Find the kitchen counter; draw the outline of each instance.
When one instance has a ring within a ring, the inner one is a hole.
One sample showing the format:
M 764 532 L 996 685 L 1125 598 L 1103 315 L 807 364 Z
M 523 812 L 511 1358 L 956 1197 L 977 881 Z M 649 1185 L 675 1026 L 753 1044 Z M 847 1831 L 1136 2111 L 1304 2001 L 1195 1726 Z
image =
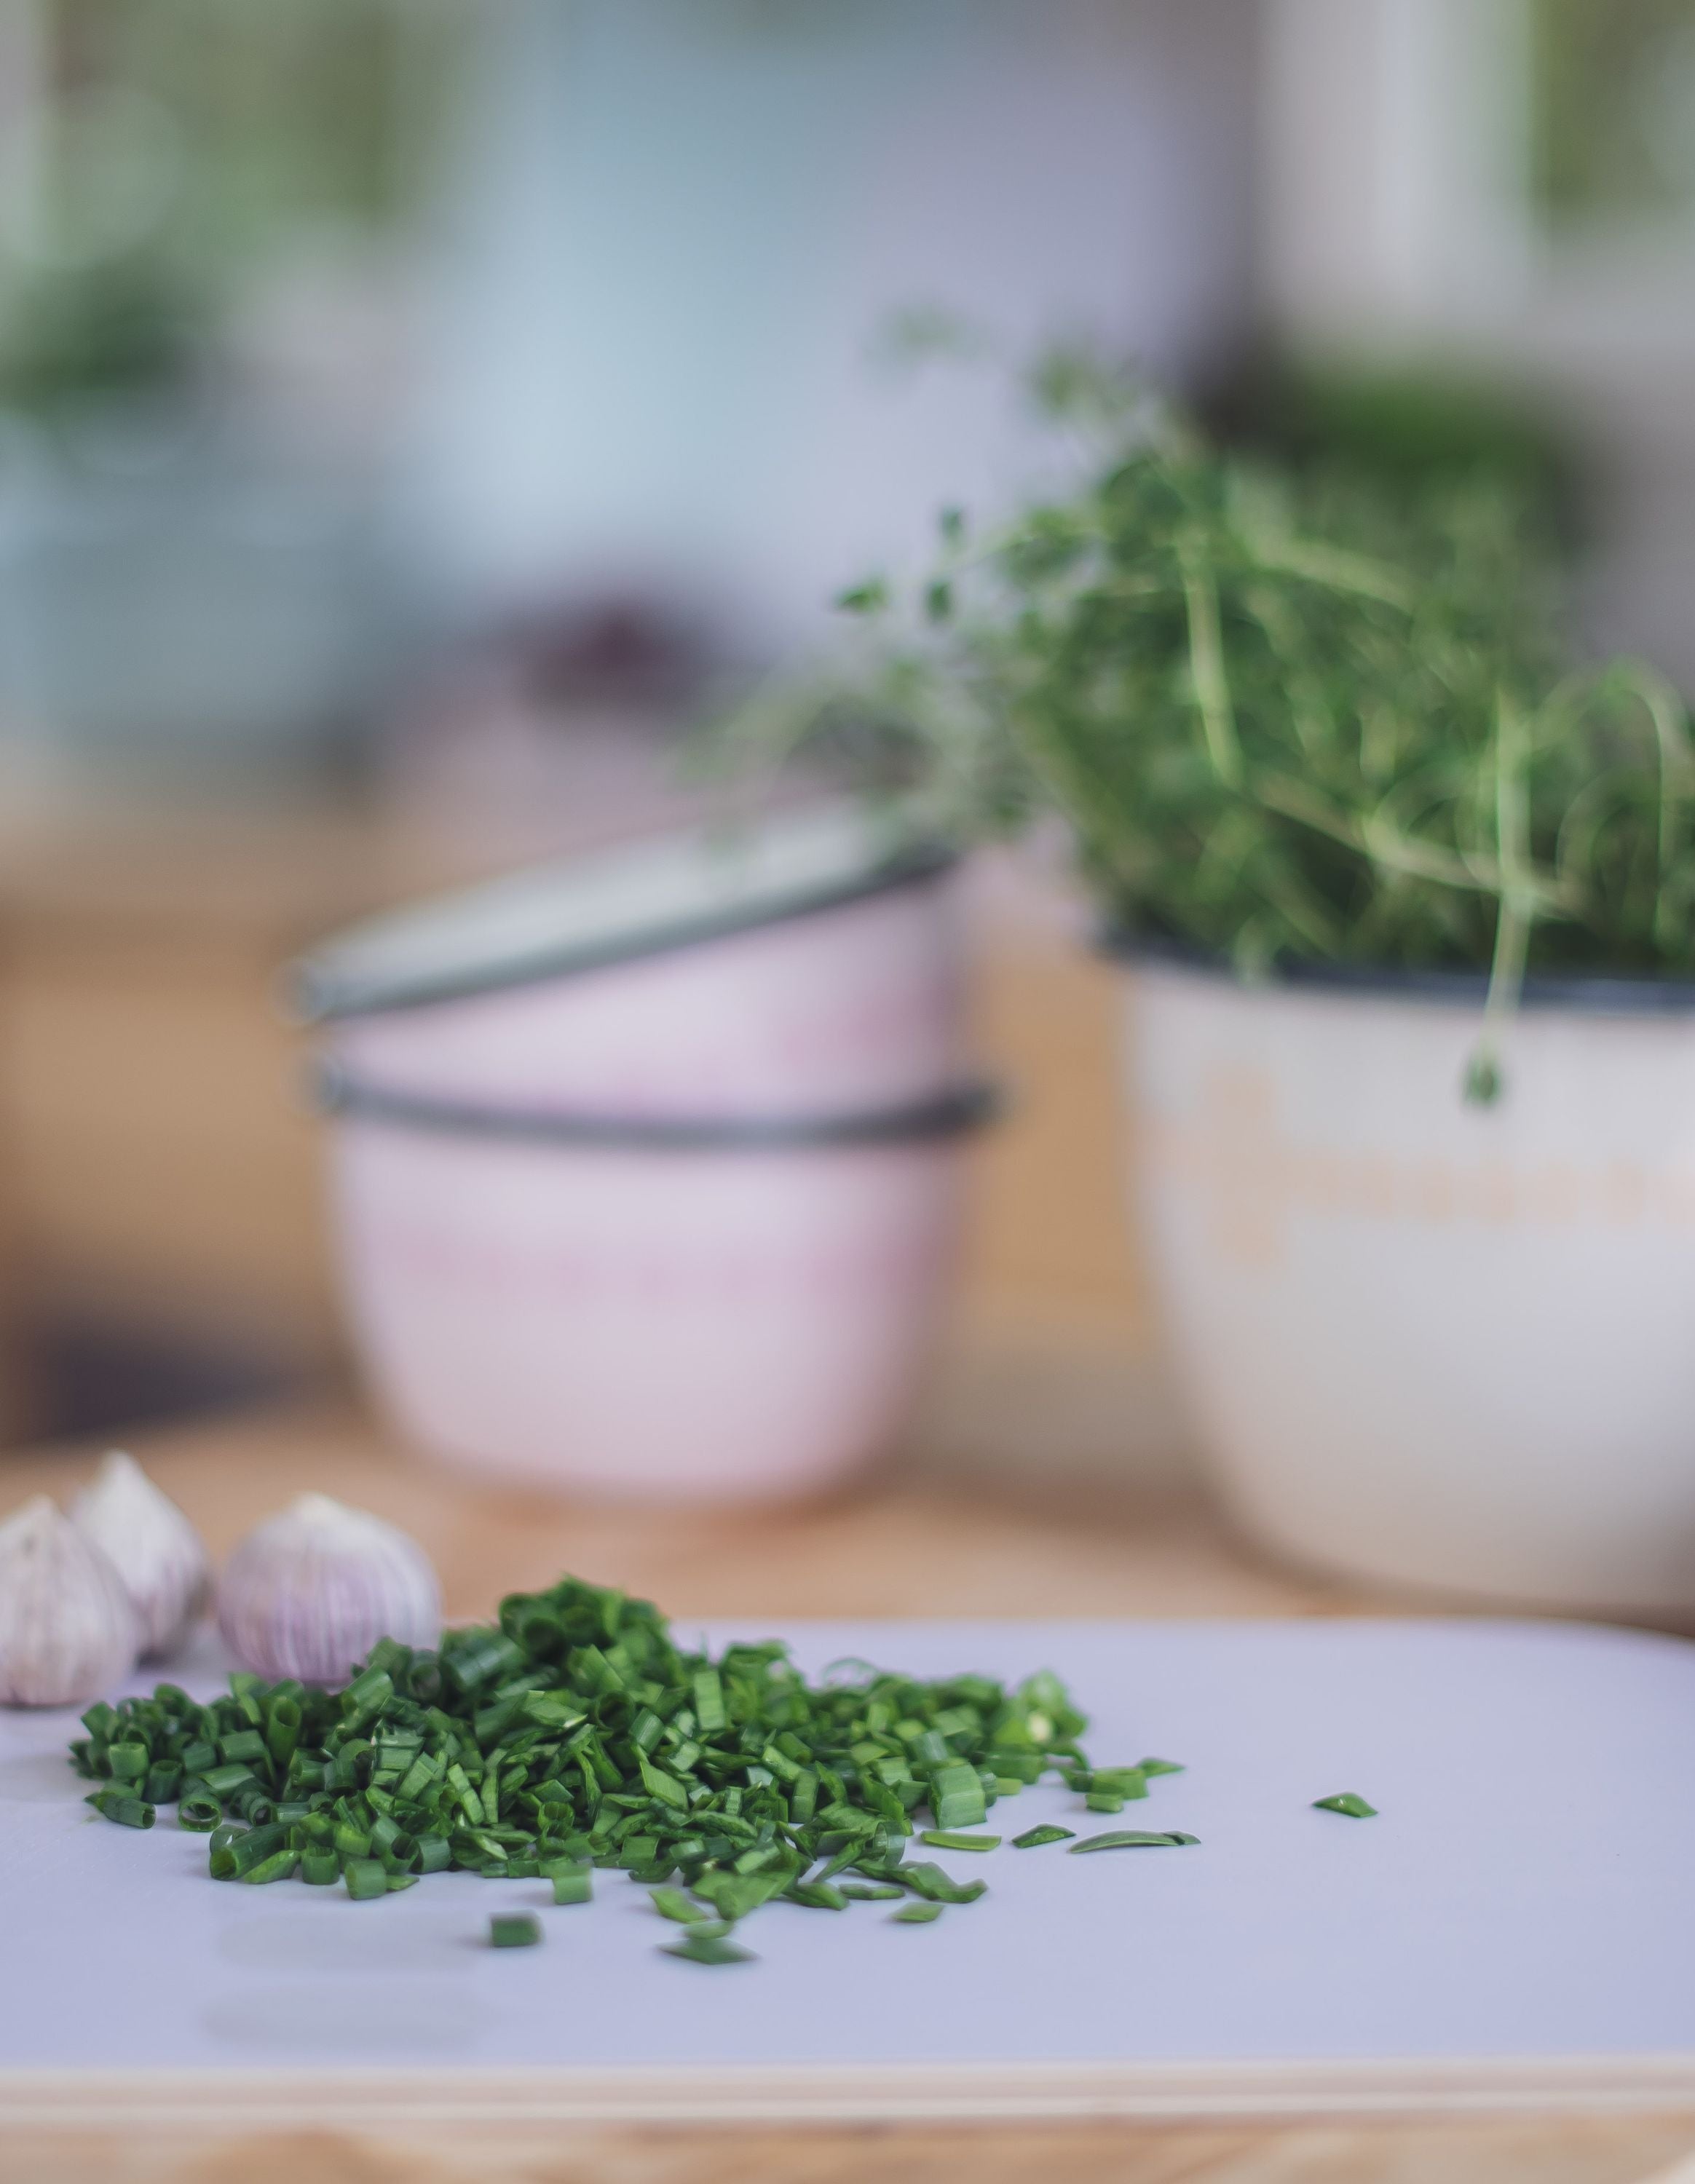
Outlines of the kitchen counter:
M 486 1614 L 503 1591 L 540 1587 L 566 1568 L 655 1599 L 673 1615 L 775 1620 L 793 1616 L 1324 1615 L 1373 1611 L 1389 1603 L 1259 1563 L 1186 1496 L 1123 1496 L 1101 1485 L 984 1482 L 917 1469 L 821 1505 L 735 1514 L 577 1508 L 430 1471 L 399 1452 L 350 1408 L 276 1410 L 138 1439 L 134 1451 L 203 1529 L 215 1555 L 298 1492 L 321 1490 L 404 1523 L 437 1560 L 450 1615 Z M 1548 2180 L 1548 2184 L 1638 2184 L 1695 2146 L 1695 2114 L 1387 2121 L 1033 2124 L 688 2127 L 453 2128 L 352 2136 L 305 2112 L 298 2130 L 243 2131 L 226 2119 L 153 2123 L 125 2135 L 9 2124 L 0 2110 L 0 2184 L 46 2177 L 111 2184 L 261 2184 L 306 2174 L 321 2184 L 856 2184 L 871 2167 L 889 2184 L 928 2184 L 969 2172 L 978 2184 L 1023 2184 L 1054 2175 L 1126 2184 L 1471 2184 L 1471 2180 Z M 62 1495 L 81 1480 L 95 1451 L 49 1447 L 0 1458 L 0 1513 L 37 1490 Z

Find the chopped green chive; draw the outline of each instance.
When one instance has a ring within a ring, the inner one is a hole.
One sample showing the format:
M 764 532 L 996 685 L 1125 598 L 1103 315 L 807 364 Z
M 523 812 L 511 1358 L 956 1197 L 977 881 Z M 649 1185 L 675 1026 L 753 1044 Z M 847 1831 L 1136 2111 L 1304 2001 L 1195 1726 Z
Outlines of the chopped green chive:
M 933 1903 L 960 1904 L 973 1902 L 987 1892 L 987 1883 L 980 1880 L 964 1884 L 957 1883 L 939 1866 L 930 1862 L 901 1865 L 898 1869 L 899 1877 L 912 1892 Z
M 751 1953 L 733 1943 L 722 1934 L 709 1933 L 695 1927 L 684 1932 L 675 1943 L 665 1946 L 662 1953 L 693 1964 L 716 1966 L 756 1961 Z
M 264 1885 L 293 1877 L 300 1860 L 293 1850 L 286 1847 L 275 1852 L 270 1857 L 249 1866 L 236 1877 L 248 1885 Z
M 103 1818 L 117 1825 L 138 1829 L 150 1829 L 155 1825 L 155 1808 L 140 1797 L 114 1791 L 93 1793 L 86 1801 Z
M 909 1903 L 891 1915 L 893 1922 L 914 1924 L 932 1922 L 941 1917 L 943 1907 L 940 1903 L 933 1901 L 917 1901 Z
M 1013 1847 L 1022 1848 L 1036 1847 L 1073 1838 L 1075 1831 L 1051 1824 L 1041 1824 L 1013 1838 Z
M 1331 1811 L 1358 1819 L 1377 1816 L 1377 1809 L 1355 1793 L 1347 1792 L 1324 1797 L 1314 1802 L 1314 1808 Z
M 838 1911 L 847 1909 L 849 1899 L 841 1889 L 828 1883 L 797 1883 L 784 1892 L 786 1899 L 806 1908 L 822 1908 Z
M 686 1925 L 711 1921 L 712 1912 L 696 1903 L 683 1892 L 673 1888 L 661 1887 L 651 1892 L 651 1900 L 655 1908 L 664 1918 Z
M 529 1947 L 538 1944 L 544 1936 L 540 1920 L 529 1913 L 493 1915 L 489 1921 L 489 1947 L 498 1949 Z
M 982 1821 L 986 1813 L 986 1791 L 975 1768 L 960 1762 L 936 1766 L 931 1780 L 929 1802 L 938 1828 L 944 1830 L 971 1826 Z
M 998 1847 L 1005 1838 L 981 1830 L 990 1806 L 1055 1774 L 1093 1801 L 1139 1797 L 1163 1761 L 1091 1771 L 1079 1740 L 1087 1724 L 1057 1677 L 1045 1670 L 1013 1686 L 967 1673 L 931 1680 L 848 1660 L 810 1680 L 774 1641 L 689 1652 L 651 1605 L 567 1578 L 546 1591 L 504 1600 L 496 1625 L 449 1630 L 436 1650 L 381 1641 L 340 1691 L 235 1674 L 226 1693 L 201 1703 L 176 1685 L 86 1712 L 70 1752 L 98 1814 L 121 1825 L 152 1826 L 157 1806 L 176 1806 L 180 1827 L 206 1836 L 210 1876 L 255 1886 L 292 1879 L 370 1902 L 448 1870 L 549 1882 L 555 1904 L 589 1902 L 596 1867 L 646 1886 L 675 1933 L 668 1953 L 706 1965 L 750 1961 L 733 1935 L 739 1923 L 772 1901 L 834 1912 L 881 1901 L 907 1923 L 929 1923 L 943 1905 L 968 1905 L 986 1892 L 927 1861 L 901 1862 L 908 1843 L 973 1854 Z M 491 1945 L 532 1946 L 541 1929 L 527 1914 L 497 1914 Z M 1041 1827 L 1014 1839 L 1020 1847 L 1073 1838 L 1066 1828 Z
M 1177 1774 L 1185 1771 L 1184 1764 L 1150 1757 L 1138 1763 L 1139 1771 L 1146 1777 Z
M 1155 1832 L 1122 1830 L 1101 1834 L 1078 1841 L 1072 1845 L 1072 1854 L 1119 1848 L 1167 1847 L 1195 1844 L 1198 1838 L 1177 1832 Z
M 1126 1802 L 1145 1798 L 1148 1794 L 1146 1773 L 1140 1767 L 1093 1770 L 1089 1786 L 1092 1793 L 1103 1796 L 1115 1796 Z

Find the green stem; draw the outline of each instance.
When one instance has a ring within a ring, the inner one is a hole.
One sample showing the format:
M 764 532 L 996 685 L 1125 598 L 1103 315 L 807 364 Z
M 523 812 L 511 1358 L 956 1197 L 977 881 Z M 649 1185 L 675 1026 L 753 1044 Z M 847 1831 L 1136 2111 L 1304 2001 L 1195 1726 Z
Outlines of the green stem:
M 1228 788 L 1241 789 L 1243 781 L 1243 761 L 1224 657 L 1218 593 L 1204 554 L 1191 537 L 1184 540 L 1178 551 L 1186 608 L 1190 666 L 1207 749 L 1217 779 Z

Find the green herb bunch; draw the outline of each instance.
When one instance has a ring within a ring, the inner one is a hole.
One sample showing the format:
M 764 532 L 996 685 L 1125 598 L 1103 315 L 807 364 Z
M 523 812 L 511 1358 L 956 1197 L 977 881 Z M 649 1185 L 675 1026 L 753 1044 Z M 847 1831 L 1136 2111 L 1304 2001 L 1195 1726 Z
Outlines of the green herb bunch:
M 1095 369 L 1059 358 L 1045 367 L 1042 391 L 1079 443 L 1079 482 L 983 537 L 947 510 L 934 566 L 907 592 L 872 581 L 840 597 L 861 627 L 844 661 L 768 688 L 725 732 L 728 749 L 773 755 L 822 736 L 869 780 L 898 787 L 910 816 L 966 840 L 1016 830 L 1044 811 L 1063 816 L 1088 879 L 1112 921 L 1133 935 L 1190 946 L 1252 974 L 1299 961 L 1491 972 L 1497 1006 L 1510 1000 L 1525 969 L 1653 976 L 1695 972 L 1695 768 L 1681 703 L 1661 677 L 1635 662 L 1568 671 L 1554 640 L 1553 601 L 1499 483 L 1461 482 L 1395 502 L 1325 469 L 1277 471 L 1219 454 L 1181 420 Z
M 656 1887 L 656 1907 L 687 1929 L 677 1952 L 705 1963 L 738 1960 L 728 1935 L 738 1921 L 773 1897 L 833 1910 L 867 1894 L 937 1905 L 974 1901 L 985 1884 L 956 1882 L 930 1861 L 902 1862 L 905 1841 L 927 1809 L 939 1847 L 990 1848 L 999 1837 L 963 1838 L 995 1802 L 1054 1769 L 1097 1811 L 1118 1811 L 1169 1763 L 1091 1771 L 1076 1741 L 1086 1724 L 1052 1674 L 1039 1673 L 1013 1690 L 979 1675 L 923 1681 L 850 1662 L 809 1683 L 778 1642 L 730 1646 L 718 1657 L 681 1650 L 652 1605 L 569 1578 L 544 1593 L 509 1596 L 495 1625 L 450 1630 L 436 1652 L 383 1641 L 342 1691 L 233 1675 L 229 1695 L 200 1705 L 177 1686 L 89 1711 L 70 1756 L 80 1774 L 108 1784 L 88 1801 L 115 1823 L 151 1827 L 158 1805 L 177 1802 L 179 1825 L 209 1833 L 212 1877 L 261 1884 L 298 1876 L 367 1897 L 407 1889 L 426 1875 L 459 1868 L 496 1878 L 549 1877 L 560 1903 L 587 1898 L 590 1866 L 620 1869 Z M 1151 1846 L 1194 1840 L 1147 1833 L 1133 1840 Z

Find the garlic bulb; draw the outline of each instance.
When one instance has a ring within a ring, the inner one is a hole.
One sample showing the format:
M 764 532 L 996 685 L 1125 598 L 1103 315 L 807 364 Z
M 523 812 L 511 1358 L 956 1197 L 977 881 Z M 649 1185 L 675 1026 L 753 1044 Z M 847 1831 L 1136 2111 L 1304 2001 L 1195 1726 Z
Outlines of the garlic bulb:
M 83 1705 L 109 1692 L 134 1666 L 139 1641 L 136 1618 L 125 1588 L 115 1568 L 98 1546 L 83 1535 L 47 1496 L 40 1494 L 0 1525 L 0 1704 L 51 1707 Z
M 189 1520 L 128 1455 L 115 1451 L 105 1457 L 94 1480 L 71 1507 L 70 1516 L 78 1530 L 107 1554 L 123 1581 L 136 1613 L 142 1659 L 161 1658 L 177 1649 L 204 1610 L 210 1590 L 210 1566 L 203 1542 Z
M 219 1626 L 227 1645 L 245 1667 L 270 1680 L 293 1679 L 316 1684 L 342 1684 L 379 1640 L 386 1636 L 414 1646 L 433 1646 L 441 1632 L 440 1596 L 433 1568 L 415 1541 L 388 1524 L 320 1495 L 309 1494 L 251 1533 L 236 1549 L 226 1568 L 219 1591 Z

